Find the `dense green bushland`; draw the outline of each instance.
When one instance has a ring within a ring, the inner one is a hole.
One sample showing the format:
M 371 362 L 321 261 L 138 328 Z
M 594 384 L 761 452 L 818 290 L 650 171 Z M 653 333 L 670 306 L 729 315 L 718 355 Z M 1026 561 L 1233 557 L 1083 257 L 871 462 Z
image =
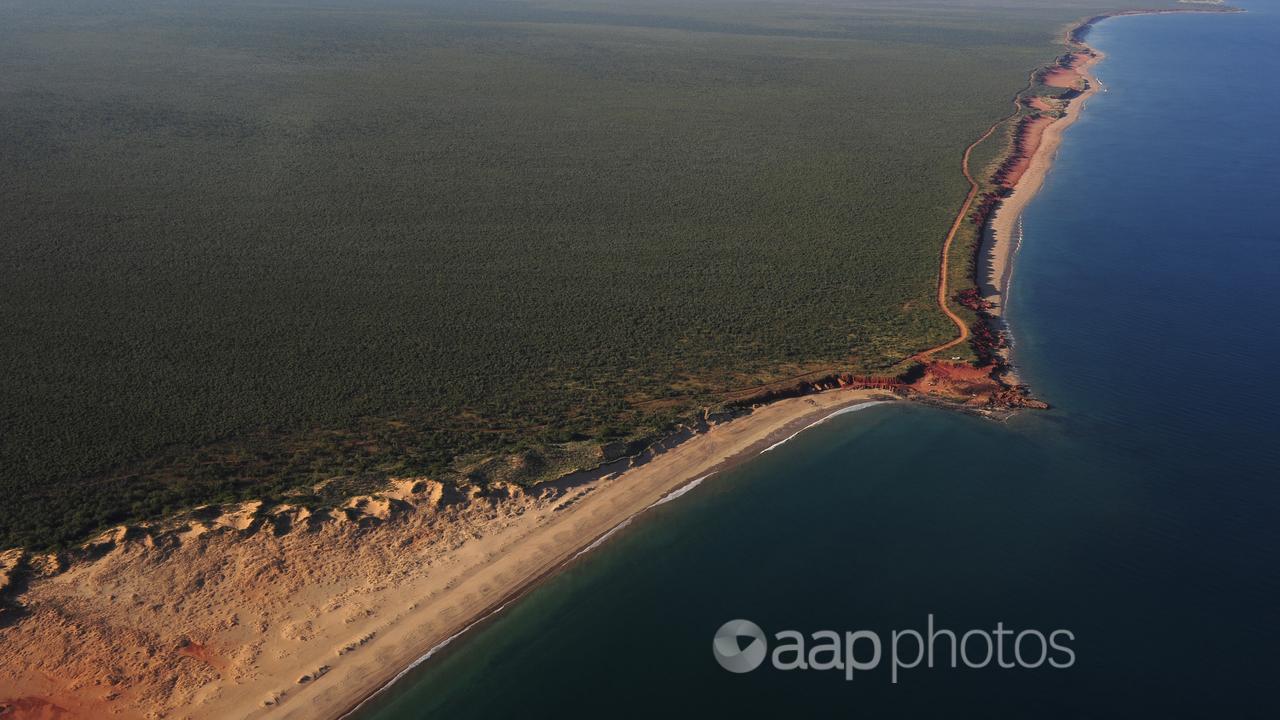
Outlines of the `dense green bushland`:
M 422 0 L 179 3 L 70 0 L 0 0 L 0 492 L 0 545 L 61 545 L 107 524 L 240 497 L 274 497 L 336 477 L 324 496 L 403 472 L 444 473 L 488 454 L 649 433 L 720 392 L 817 366 L 882 369 L 953 332 L 932 301 L 940 242 L 966 188 L 957 170 L 960 150 L 1006 108 L 1030 68 L 1055 57 L 1060 26 L 1107 4 L 1092 1 L 608 2 L 433 2 Z

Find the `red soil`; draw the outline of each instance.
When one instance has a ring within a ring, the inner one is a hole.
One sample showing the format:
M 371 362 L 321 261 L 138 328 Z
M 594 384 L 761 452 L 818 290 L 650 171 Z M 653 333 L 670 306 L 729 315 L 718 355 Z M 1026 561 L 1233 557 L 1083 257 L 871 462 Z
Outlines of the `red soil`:
M 1071 53 L 1064 56 L 1054 65 L 1041 72 L 1040 77 L 1042 83 L 1050 86 L 1077 89 L 1082 89 L 1083 76 L 1078 72 L 1078 68 L 1087 60 L 1087 55 L 1082 53 Z
M 75 717 L 74 713 L 48 700 L 35 697 L 26 697 L 7 701 L 0 705 L 0 718 L 7 720 L 69 720 Z
M 1079 84 L 1082 79 L 1081 75 L 1072 69 L 1056 67 L 1044 73 L 1041 81 L 1047 86 L 1079 89 Z
M 1039 146 L 1045 130 L 1054 120 L 1049 116 L 1027 117 L 1020 120 L 1016 129 L 1012 148 L 1010 154 L 993 176 L 992 180 L 1003 188 L 1012 189 L 1017 182 L 1030 166 L 1031 160 Z
M 935 362 L 925 364 L 923 375 L 910 385 L 910 390 L 923 395 L 961 403 L 970 407 L 990 409 L 1005 409 L 1022 407 L 1045 408 L 1046 404 L 1028 397 L 1021 388 L 1008 387 L 994 377 L 999 368 L 997 364 L 986 364 L 976 367 L 966 363 Z
M 220 657 L 211 651 L 207 646 L 197 643 L 192 642 L 187 644 L 179 649 L 179 654 L 193 658 L 203 663 L 213 669 L 220 671 L 225 669 L 227 664 L 225 659 Z

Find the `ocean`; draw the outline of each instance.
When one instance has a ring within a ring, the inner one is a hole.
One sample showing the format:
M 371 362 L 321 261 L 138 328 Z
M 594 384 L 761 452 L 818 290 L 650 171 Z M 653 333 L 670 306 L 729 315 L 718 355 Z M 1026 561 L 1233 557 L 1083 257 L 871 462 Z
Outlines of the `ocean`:
M 1045 187 L 1026 212 L 1009 307 L 1020 374 L 1054 409 L 1021 414 L 1004 423 L 908 403 L 874 407 L 834 419 L 661 505 L 415 670 L 359 713 L 366 720 L 429 718 L 866 716 L 995 718 L 1280 717 L 1280 397 L 1274 363 L 1280 348 L 1280 93 L 1280 3 L 1250 1 L 1247 14 L 1138 16 L 1109 19 L 1093 29 L 1089 41 L 1109 56 L 1097 69 L 1104 86 L 1067 133 Z M 854 648 L 858 670 L 778 669 L 770 661 L 741 675 L 723 670 L 711 651 L 717 628 L 733 619 L 750 619 L 776 648 L 778 631 L 795 630 L 813 646 L 816 631 L 865 632 Z M 892 668 L 893 632 L 899 631 L 904 666 L 917 651 L 907 630 L 927 634 L 931 617 L 934 630 L 1066 633 L 1070 667 L 1030 666 L 1040 651 L 1029 638 L 1022 658 L 989 661 L 950 667 L 944 635 L 935 667 Z M 881 662 L 872 666 L 873 635 L 880 640 Z

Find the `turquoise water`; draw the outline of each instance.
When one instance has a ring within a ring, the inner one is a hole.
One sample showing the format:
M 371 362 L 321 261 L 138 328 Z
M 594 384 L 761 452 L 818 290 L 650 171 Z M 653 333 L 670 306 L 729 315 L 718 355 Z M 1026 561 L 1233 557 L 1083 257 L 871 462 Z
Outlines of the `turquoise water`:
M 1255 2 L 1248 15 L 1135 17 L 1106 21 L 1091 40 L 1110 55 L 1099 71 L 1109 91 L 1096 96 L 1068 135 L 1045 189 L 1028 210 L 1010 309 L 1023 373 L 1056 408 L 999 423 L 918 406 L 881 406 L 836 419 L 666 504 L 416 671 L 362 714 L 366 719 L 625 716 L 726 717 L 852 715 L 871 717 L 1280 717 L 1280 437 L 1280 394 L 1272 367 L 1280 349 L 1280 93 L 1280 6 Z M 905 669 L 894 684 L 887 663 L 847 680 L 837 671 L 727 673 L 712 659 L 711 637 L 725 620 L 747 617 L 766 631 L 923 630 L 929 613 L 947 629 L 1069 629 L 1076 658 L 1070 669 Z

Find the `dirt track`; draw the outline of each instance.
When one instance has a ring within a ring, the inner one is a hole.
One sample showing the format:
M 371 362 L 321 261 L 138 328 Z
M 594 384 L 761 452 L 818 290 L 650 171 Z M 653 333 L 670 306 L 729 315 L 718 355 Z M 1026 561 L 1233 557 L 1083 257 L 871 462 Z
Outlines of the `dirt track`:
M 965 149 L 962 157 L 961 168 L 970 188 L 945 239 L 941 254 L 937 299 L 940 308 L 953 322 L 959 330 L 959 336 L 947 342 L 916 354 L 911 360 L 927 360 L 929 356 L 956 346 L 966 341 L 970 336 L 970 330 L 964 321 L 948 305 L 948 279 L 949 255 L 953 241 L 967 215 L 969 208 L 979 192 L 980 187 L 970 171 L 969 162 L 973 150 L 992 135 L 999 126 L 1018 115 L 1020 108 L 1018 98 L 1027 90 L 1031 88 L 1034 81 L 1034 72 L 1026 87 L 1013 96 L 1013 111 L 996 121 L 978 138 Z

